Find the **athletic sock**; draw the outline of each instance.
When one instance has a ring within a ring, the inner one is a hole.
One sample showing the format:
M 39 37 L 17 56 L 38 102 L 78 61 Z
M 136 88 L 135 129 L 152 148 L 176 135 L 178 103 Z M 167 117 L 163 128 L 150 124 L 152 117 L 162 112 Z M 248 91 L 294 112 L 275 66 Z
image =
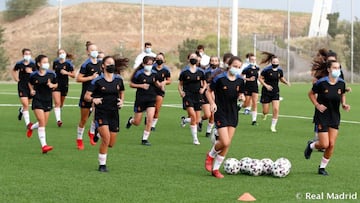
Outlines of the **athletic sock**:
M 312 149 L 313 149 L 317 148 L 315 146 L 316 142 L 312 142 L 310 145 L 311 150 Z
M 271 127 L 274 127 L 275 129 L 278 119 L 272 119 L 272 122 Z
M 148 140 L 150 133 L 150 132 L 144 130 L 143 135 L 142 141 L 143 140 Z
M 222 151 L 216 151 L 215 148 L 216 142 L 212 147 L 210 151 L 209 152 L 209 156 L 213 158 L 214 158 Z
M 214 170 L 219 170 L 219 169 L 221 165 L 224 160 L 225 157 L 220 155 L 217 155 L 215 158 L 213 169 Z
M 320 164 L 320 168 L 326 168 L 327 165 L 330 159 L 327 159 L 324 157 L 323 156 Z
M 22 111 L 24 119 L 26 126 L 30 123 L 30 120 L 29 111 Z
M 95 134 L 95 122 L 93 120 L 91 121 L 90 132 L 91 134 Z
M 184 123 L 190 123 L 191 122 L 191 118 L 187 117 L 189 118 L 185 118 L 184 121 Z
M 56 121 L 60 121 L 61 119 L 61 111 L 60 107 L 58 107 L 54 108 L 54 109 L 56 120 Z
M 45 147 L 43 146 L 47 145 L 46 142 L 46 138 L 45 127 L 39 127 L 38 130 L 38 136 L 42 147 Z
M 108 154 L 103 154 L 99 153 L 98 155 L 99 165 L 106 165 L 107 155 Z
M 211 133 L 211 131 L 214 125 L 214 123 L 208 123 L 206 132 L 209 133 Z
M 256 121 L 257 119 L 257 111 L 252 111 L 251 113 L 252 117 L 252 121 Z
M 34 123 L 31 127 L 31 131 L 32 130 L 39 128 L 39 123 L 38 122 Z
M 77 129 L 77 138 L 78 140 L 82 140 L 83 139 L 83 135 L 85 128 L 81 128 L 79 126 Z
M 158 118 L 154 118 L 152 123 L 152 127 L 155 128 L 158 121 Z
M 194 140 L 197 139 L 198 139 L 197 134 L 197 125 L 191 125 L 190 127 L 192 136 Z

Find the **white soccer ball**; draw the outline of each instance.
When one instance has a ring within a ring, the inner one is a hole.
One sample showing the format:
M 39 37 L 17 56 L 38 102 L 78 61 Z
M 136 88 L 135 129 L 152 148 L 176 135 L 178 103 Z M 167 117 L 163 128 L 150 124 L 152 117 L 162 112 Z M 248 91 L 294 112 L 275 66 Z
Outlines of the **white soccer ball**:
M 242 158 L 240 161 L 239 159 L 240 169 L 240 173 L 247 174 L 251 173 L 250 172 L 250 168 L 252 160 L 252 159 L 248 157 L 246 157 Z
M 240 165 L 238 160 L 235 158 L 229 158 L 225 160 L 224 165 L 224 171 L 228 174 L 234 175 L 238 173 L 239 173 L 240 169 Z
M 250 169 L 249 174 L 253 176 L 257 176 L 262 175 L 263 171 L 263 162 L 262 164 L 261 160 L 257 159 L 252 159 L 250 166 Z
M 271 175 L 272 173 L 272 167 L 274 162 L 270 159 L 269 158 L 265 158 L 260 161 L 263 163 L 263 174 L 266 175 Z
M 272 167 L 272 172 L 273 176 L 278 177 L 285 177 L 290 173 L 291 167 L 291 162 L 287 159 L 282 157 L 282 158 L 277 159 L 274 163 Z

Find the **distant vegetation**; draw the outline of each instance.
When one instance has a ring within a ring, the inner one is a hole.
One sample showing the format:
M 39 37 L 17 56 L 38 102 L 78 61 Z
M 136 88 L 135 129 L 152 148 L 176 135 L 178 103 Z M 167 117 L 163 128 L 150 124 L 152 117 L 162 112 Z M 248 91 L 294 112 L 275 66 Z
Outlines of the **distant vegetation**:
M 4 17 L 6 21 L 14 21 L 18 19 L 22 18 L 33 13 L 36 9 L 42 6 L 47 5 L 47 0 L 6 0 L 6 10 L 4 14 Z
M 6 54 L 6 51 L 4 47 L 3 46 L 4 42 L 5 42 L 4 40 L 3 33 L 5 29 L 0 26 L 0 73 L 3 73 L 6 69 L 9 64 L 9 60 Z M 0 79 L 3 79 L 3 74 L 0 74 Z

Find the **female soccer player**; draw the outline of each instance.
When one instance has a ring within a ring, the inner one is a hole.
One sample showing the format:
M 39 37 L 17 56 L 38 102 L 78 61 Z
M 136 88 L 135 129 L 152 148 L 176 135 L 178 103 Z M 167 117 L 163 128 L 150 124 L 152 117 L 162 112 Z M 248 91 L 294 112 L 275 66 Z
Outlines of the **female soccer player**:
M 318 174 L 323 175 L 328 175 L 325 169 L 333 153 L 340 123 L 340 113 L 339 108 L 342 103 L 342 108 L 346 111 L 350 111 L 350 105 L 347 104 L 345 95 L 346 89 L 344 80 L 340 78 L 340 64 L 335 61 L 328 61 L 326 64 L 326 68 L 328 72 L 328 76 L 320 79 L 314 84 L 308 95 L 311 101 L 314 105 L 316 109 L 314 118 L 315 124 L 317 128 L 319 140 L 314 142 L 310 140 L 304 152 L 305 159 L 309 159 L 313 149 L 325 149 L 324 156 L 323 156 L 318 170 Z
M 150 135 L 151 127 L 153 120 L 155 112 L 156 96 L 156 86 L 160 87 L 159 83 L 156 79 L 156 72 L 152 70 L 154 59 L 150 56 L 145 56 L 143 59 L 143 63 L 136 69 L 131 77 L 130 88 L 137 88 L 135 101 L 134 108 L 134 116 L 130 117 L 129 118 L 125 128 L 129 129 L 133 123 L 136 127 L 141 123 L 143 111 L 146 111 L 146 123 L 142 139 L 141 144 L 147 146 L 152 146 L 148 139 Z
M 196 53 L 192 53 L 188 55 L 189 65 L 184 68 L 181 72 L 179 78 L 178 90 L 183 102 L 183 109 L 186 110 L 191 120 L 190 124 L 191 132 L 193 139 L 193 144 L 197 145 L 201 144 L 200 143 L 197 136 L 197 125 L 201 118 L 201 94 L 203 94 L 207 86 L 205 79 L 205 75 L 203 70 L 196 65 L 198 62 L 198 57 Z
M 265 121 L 269 111 L 270 101 L 272 104 L 273 114 L 272 116 L 271 131 L 276 133 L 276 126 L 278 119 L 280 102 L 279 101 L 280 95 L 280 91 L 278 83 L 280 81 L 286 85 L 290 86 L 290 84 L 284 77 L 282 69 L 279 66 L 279 61 L 278 57 L 273 54 L 266 52 L 262 53 L 267 56 L 260 62 L 263 64 L 271 63 L 271 65 L 265 68 L 261 73 L 259 80 L 262 85 L 263 85 L 262 90 L 260 102 L 262 103 L 263 111 L 263 117 Z
M 75 77 L 74 67 L 70 60 L 66 60 L 67 54 L 64 49 L 59 49 L 58 52 L 58 59 L 56 59 L 53 63 L 53 69 L 55 72 L 57 76 L 58 87 L 53 91 L 53 97 L 55 105 L 54 111 L 58 127 L 61 127 L 63 123 L 61 119 L 61 108 L 63 107 L 65 99 L 67 95 L 69 86 L 69 76 L 73 78 Z
M 122 78 L 119 76 L 114 74 L 116 68 L 114 58 L 106 55 L 103 59 L 102 64 L 103 74 L 98 77 L 92 81 L 84 97 L 86 101 L 94 103 L 96 111 L 95 112 L 95 122 L 98 127 L 97 129 L 102 139 L 102 142 L 100 146 L 98 157 L 99 162 L 99 166 L 98 170 L 101 172 L 107 172 L 108 170 L 106 166 L 108 147 L 113 147 L 115 143 L 116 139 L 117 132 L 119 132 L 119 114 L 118 109 L 122 107 L 124 99 L 124 90 L 125 90 Z
M 165 56 L 163 53 L 159 53 L 156 57 L 154 66 L 153 67 L 153 71 L 157 72 L 156 73 L 156 80 L 160 82 L 159 83 L 160 86 L 156 88 L 156 95 L 157 93 L 156 100 L 156 105 L 155 112 L 151 128 L 151 131 L 155 131 L 155 128 L 158 121 L 160 109 L 162 105 L 165 94 L 165 86 L 170 84 L 171 82 L 171 74 L 169 68 L 163 63 L 167 62 L 165 60 Z
M 257 125 L 257 110 L 258 90 L 258 86 L 259 68 L 256 64 L 256 58 L 254 54 L 250 53 L 249 56 L 249 66 L 245 67 L 241 74 L 243 75 L 245 82 L 246 80 L 245 87 L 245 103 L 244 101 L 245 111 L 244 109 L 245 114 L 249 114 L 249 108 L 251 104 L 252 125 Z
M 79 103 L 79 107 L 81 108 L 81 118 L 78 126 L 77 133 L 77 147 L 80 151 L 84 149 L 83 139 L 83 135 L 86 123 L 91 112 L 90 110 L 92 107 L 92 103 L 84 100 L 84 96 L 86 91 L 90 85 L 92 80 L 98 77 L 101 73 L 101 64 L 97 58 L 98 54 L 98 50 L 96 45 L 88 41 L 86 44 L 86 50 L 89 56 L 89 57 L 82 65 L 79 73 L 75 81 L 82 83 L 82 90 Z M 93 140 L 95 132 L 95 125 L 93 121 L 92 121 L 90 129 L 88 132 L 89 137 L 91 146 L 96 144 Z
M 19 108 L 19 111 L 18 120 L 21 120 L 23 115 L 25 123 L 26 127 L 31 127 L 32 123 L 30 122 L 29 107 L 31 100 L 30 90 L 28 85 L 29 79 L 30 74 L 34 71 L 36 70 L 36 66 L 35 62 L 31 59 L 31 50 L 25 47 L 22 51 L 23 58 L 22 60 L 17 62 L 12 71 L 12 76 L 15 81 L 18 82 L 18 96 L 19 96 L 22 107 Z
M 30 74 L 29 84 L 30 92 L 33 97 L 32 105 L 32 109 L 37 119 L 38 123 L 33 125 L 28 128 L 27 135 L 30 138 L 32 135 L 32 130 L 38 127 L 38 135 L 42 148 L 42 153 L 46 153 L 54 148 L 52 146 L 48 146 L 46 142 L 46 134 L 45 127 L 48 122 L 49 114 L 52 108 L 52 93 L 53 89 L 57 88 L 56 74 L 52 71 L 48 70 L 50 66 L 47 56 L 43 55 L 39 55 L 36 59 L 36 64 L 39 70 L 34 72 Z
M 205 169 L 210 172 L 217 178 L 223 178 L 224 176 L 220 173 L 219 169 L 229 149 L 236 128 L 238 124 L 238 118 L 237 99 L 244 100 L 244 81 L 239 73 L 242 63 L 241 58 L 234 56 L 228 62 L 229 67 L 226 71 L 219 74 L 212 80 L 210 87 L 207 92 L 207 97 L 210 103 L 211 109 L 214 113 L 215 122 L 217 130 L 219 136 L 218 139 L 212 147 L 205 160 Z
M 208 100 L 206 96 L 207 89 L 204 93 L 204 102 L 202 105 L 202 109 L 204 113 L 199 124 L 199 126 L 202 126 L 202 122 L 207 119 L 208 119 L 208 125 L 207 127 L 205 136 L 208 137 L 209 137 L 213 128 L 214 124 L 214 114 L 210 109 L 210 105 Z M 207 83 L 209 86 L 214 75 L 219 73 L 221 70 L 219 66 L 220 65 L 220 61 L 218 57 L 216 56 L 211 56 L 210 59 L 209 67 L 205 70 L 204 75 L 205 73 L 205 79 Z

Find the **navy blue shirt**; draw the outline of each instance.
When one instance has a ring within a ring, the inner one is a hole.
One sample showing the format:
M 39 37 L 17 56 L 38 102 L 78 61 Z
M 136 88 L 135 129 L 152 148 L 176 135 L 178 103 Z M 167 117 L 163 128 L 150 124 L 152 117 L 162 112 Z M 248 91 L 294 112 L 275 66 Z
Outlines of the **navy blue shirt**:
M 57 82 L 56 75 L 53 71 L 49 70 L 47 70 L 45 74 L 46 75 L 41 76 L 39 71 L 35 71 L 30 74 L 29 83 L 33 86 L 36 93 L 33 98 L 36 100 L 47 102 L 51 102 L 52 100 L 52 95 L 53 89 L 48 87 L 48 81 L 49 79 L 51 83 L 56 84 Z

